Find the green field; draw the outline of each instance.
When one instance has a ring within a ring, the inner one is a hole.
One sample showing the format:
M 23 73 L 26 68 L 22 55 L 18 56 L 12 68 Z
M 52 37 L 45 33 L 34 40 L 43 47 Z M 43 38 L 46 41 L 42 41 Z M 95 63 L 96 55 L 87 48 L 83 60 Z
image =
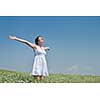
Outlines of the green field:
M 77 75 L 65 74 L 67 75 L 61 74 L 51 74 L 43 80 L 42 81 L 38 81 L 32 76 L 28 73 L 16 72 L 14 71 L 0 70 L 0 83 L 100 83 L 100 76 L 96 76 L 86 75 Z

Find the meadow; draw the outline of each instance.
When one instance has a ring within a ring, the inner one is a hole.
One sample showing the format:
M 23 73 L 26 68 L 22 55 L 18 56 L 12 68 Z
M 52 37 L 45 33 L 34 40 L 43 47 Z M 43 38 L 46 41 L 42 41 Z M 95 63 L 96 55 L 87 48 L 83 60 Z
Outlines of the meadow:
M 86 75 L 78 75 L 64 74 L 51 74 L 43 80 L 41 81 L 37 81 L 30 73 L 20 72 L 12 71 L 4 70 L 0 70 L 0 83 L 100 83 L 100 76 Z

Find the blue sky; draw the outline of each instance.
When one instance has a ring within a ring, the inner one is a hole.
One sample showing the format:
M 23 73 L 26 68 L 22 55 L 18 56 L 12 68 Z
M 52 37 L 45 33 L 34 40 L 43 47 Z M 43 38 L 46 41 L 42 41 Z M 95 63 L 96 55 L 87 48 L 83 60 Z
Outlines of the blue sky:
M 76 74 L 83 74 L 100 75 L 100 60 L 99 62 L 100 56 L 100 38 L 100 17 L 77 17 L 63 16 L 65 17 L 57 16 L 49 16 L 45 17 L 41 16 L 36 17 L 38 16 L 31 17 L 33 16 L 28 17 L 30 16 L 17 17 L 19 16 L 13 17 L 2 17 L 4 16 L 0 17 L 0 69 L 14 70 L 16 71 L 27 72 L 31 72 L 34 58 L 34 53 L 31 48 L 16 41 L 10 40 L 8 38 L 9 35 L 15 35 L 19 37 L 31 41 L 29 42 L 33 42 L 36 37 L 36 36 L 41 35 L 44 37 L 45 41 L 44 46 L 48 46 L 52 49 L 51 50 L 47 52 L 47 56 L 48 68 L 50 73 L 62 73 L 69 74 L 67 73 Z M 32 33 L 35 32 L 34 34 Z

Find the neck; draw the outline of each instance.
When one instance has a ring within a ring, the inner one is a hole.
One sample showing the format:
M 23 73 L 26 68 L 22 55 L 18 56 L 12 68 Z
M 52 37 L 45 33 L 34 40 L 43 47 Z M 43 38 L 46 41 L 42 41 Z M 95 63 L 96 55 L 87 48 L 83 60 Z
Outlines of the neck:
M 41 47 L 43 46 L 41 45 L 37 45 Z

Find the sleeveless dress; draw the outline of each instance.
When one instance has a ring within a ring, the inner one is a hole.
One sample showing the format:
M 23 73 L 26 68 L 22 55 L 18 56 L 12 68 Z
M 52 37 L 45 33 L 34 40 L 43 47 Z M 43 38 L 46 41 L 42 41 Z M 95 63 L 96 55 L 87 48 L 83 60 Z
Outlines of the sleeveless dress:
M 45 59 L 46 52 L 42 47 L 38 46 L 35 47 L 38 48 L 34 50 L 35 55 L 34 56 L 34 60 L 32 74 L 34 76 L 48 76 L 48 71 L 47 66 L 46 57 Z

